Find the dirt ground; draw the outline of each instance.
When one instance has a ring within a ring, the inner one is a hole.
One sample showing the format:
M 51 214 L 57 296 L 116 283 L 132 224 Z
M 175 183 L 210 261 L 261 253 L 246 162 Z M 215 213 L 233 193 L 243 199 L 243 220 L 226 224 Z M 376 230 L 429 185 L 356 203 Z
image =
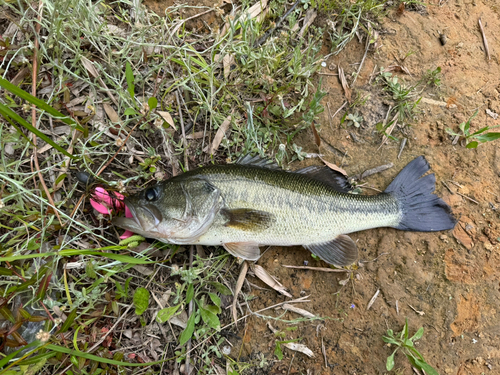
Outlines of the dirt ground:
M 368 54 L 354 88 L 371 95 L 366 104 L 358 110 L 365 120 L 360 128 L 339 126 L 342 112 L 332 120 L 327 109 L 321 116 L 322 152 L 327 160 L 342 165 L 350 176 L 383 164 L 394 163 L 394 167 L 365 179 L 369 186 L 383 190 L 401 169 L 416 156 L 424 154 L 437 178 L 437 192 L 451 207 L 459 222 L 454 231 L 439 233 L 413 233 L 387 229 L 378 229 L 351 234 L 360 249 L 361 266 L 353 272 L 352 279 L 344 287 L 338 283 L 348 275 L 286 268 L 281 265 L 303 266 L 306 260 L 310 266 L 326 266 L 322 262 L 313 260 L 308 251 L 301 248 L 270 248 L 258 262 L 286 286 L 295 299 L 306 294 L 310 301 L 300 306 L 316 315 L 329 318 L 323 321 L 297 324 L 298 329 L 287 334 L 287 339 L 298 338 L 314 352 L 315 359 L 284 349 L 284 359 L 278 362 L 274 354 L 275 337 L 261 317 L 250 317 L 236 332 L 242 339 L 230 339 L 234 346 L 231 356 L 236 358 L 241 349 L 240 362 L 264 355 L 269 364 L 264 371 L 256 369 L 254 373 L 285 374 L 384 374 L 386 358 L 393 352 L 381 339 L 389 327 L 399 333 L 408 317 L 411 334 L 422 326 L 426 331 L 416 347 L 440 374 L 500 374 L 500 141 L 483 144 L 476 149 L 467 149 L 458 143 L 454 145 L 444 128 L 449 127 L 455 130 L 478 109 L 480 114 L 473 120 L 473 129 L 500 123 L 485 113 L 487 109 L 500 115 L 500 2 L 488 0 L 432 0 L 424 12 L 410 11 L 391 11 L 381 24 L 378 50 Z M 393 141 L 379 149 L 381 139 L 374 125 L 384 118 L 388 109 L 386 97 L 379 86 L 369 83 L 372 72 L 402 60 L 411 50 L 403 64 L 414 77 L 421 77 L 427 70 L 442 67 L 441 87 L 422 93 L 429 99 L 448 102 L 448 107 L 421 103 L 419 116 L 412 124 L 407 143 L 399 160 L 400 142 Z M 329 103 L 332 115 L 346 99 L 335 72 L 338 64 L 350 75 L 357 70 L 364 53 L 364 44 L 354 39 L 340 55 L 329 57 L 321 71 L 328 94 L 322 102 Z M 255 298 L 250 303 L 252 312 L 280 302 L 284 299 L 274 291 L 243 288 Z M 304 133 L 294 141 L 308 152 L 317 152 L 312 133 Z M 403 353 L 397 353 L 395 369 L 401 374 L 414 374 Z M 478 23 L 480 16 L 485 27 L 491 58 L 487 60 Z M 380 293 L 369 311 L 366 306 L 378 289 Z M 286 330 L 286 324 L 270 320 L 276 329 Z M 282 314 L 283 310 L 270 310 L 265 313 L 274 317 Z M 447 43 L 442 46 L 439 37 L 442 32 L 447 35 Z M 299 316 L 289 311 L 282 318 L 294 319 Z M 163 3 L 149 2 L 160 10 Z M 257 279 L 249 277 L 251 283 L 261 285 Z M 328 53 L 326 40 L 324 54 Z

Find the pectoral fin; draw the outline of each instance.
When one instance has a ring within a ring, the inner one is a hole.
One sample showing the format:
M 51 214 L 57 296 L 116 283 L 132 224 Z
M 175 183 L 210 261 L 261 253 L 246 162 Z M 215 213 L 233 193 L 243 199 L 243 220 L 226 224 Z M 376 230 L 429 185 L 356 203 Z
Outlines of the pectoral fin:
M 339 235 L 333 240 L 325 243 L 313 244 L 303 246 L 326 262 L 336 266 L 346 266 L 350 265 L 356 261 L 358 257 L 358 252 L 357 247 L 353 240 L 348 235 Z
M 232 243 L 227 243 L 223 244 L 224 248 L 231 254 L 236 257 L 239 257 L 246 260 L 255 261 L 260 258 L 260 250 L 257 244 L 252 242 L 234 242 Z

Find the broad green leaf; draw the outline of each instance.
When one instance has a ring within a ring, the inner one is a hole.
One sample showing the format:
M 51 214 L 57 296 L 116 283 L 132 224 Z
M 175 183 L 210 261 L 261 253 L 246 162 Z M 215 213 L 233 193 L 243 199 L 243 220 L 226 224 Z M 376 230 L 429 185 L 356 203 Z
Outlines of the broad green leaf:
M 164 323 L 171 319 L 174 316 L 181 305 L 180 303 L 179 305 L 168 307 L 160 310 L 157 315 L 156 319 L 158 323 Z
M 391 371 L 394 367 L 395 364 L 394 359 L 395 354 L 397 350 L 397 349 L 387 358 L 386 365 L 386 369 L 389 371 Z
M 77 310 L 75 307 L 69 314 L 67 318 L 62 325 L 58 332 L 59 333 L 63 333 L 67 331 L 69 329 L 76 318 L 77 314 Z
M 135 308 L 135 313 L 138 315 L 142 315 L 147 309 L 149 305 L 149 300 L 150 294 L 148 290 L 142 287 L 139 287 L 135 292 L 133 297 L 133 301 Z
M 208 293 L 210 298 L 215 305 L 219 308 L 219 314 L 220 312 L 221 300 L 216 294 L 212 293 Z
M 152 97 L 148 99 L 148 104 L 149 108 L 151 111 L 157 108 L 158 102 L 158 100 L 154 97 Z
M 487 142 L 495 140 L 500 138 L 500 132 L 490 132 L 482 135 L 476 136 L 474 138 L 481 142 Z
M 187 326 L 186 327 L 183 331 L 180 336 L 179 343 L 182 347 L 192 336 L 194 331 L 195 325 L 195 321 L 196 313 L 193 311 L 187 322 Z
M 128 89 L 128 91 L 132 99 L 134 99 L 135 95 L 134 75 L 130 64 L 127 60 L 126 67 L 126 78 Z
M 424 332 L 424 328 L 422 327 L 412 336 L 411 341 L 418 340 L 422 337 Z
M 489 126 L 486 126 L 471 134 L 471 136 L 478 135 L 484 132 L 489 129 Z
M 209 284 L 213 286 L 218 292 L 224 295 L 232 295 L 232 294 L 231 290 L 224 285 L 220 283 L 216 282 L 210 282 Z
M 57 185 L 65 179 L 67 175 L 68 174 L 64 173 L 60 175 L 55 181 L 55 185 Z
M 431 375 L 439 375 L 439 373 L 431 366 L 425 362 L 415 359 L 415 362 L 416 366 L 425 371 L 426 374 Z
M 220 329 L 220 323 L 219 319 L 216 314 L 215 314 L 207 309 L 203 308 L 200 308 L 200 310 L 201 316 L 204 322 L 212 328 L 218 330 Z
M 283 358 L 283 353 L 281 348 L 281 344 L 279 343 L 277 343 L 275 347 L 275 349 L 274 353 L 278 359 L 279 360 L 281 361 Z
M 186 303 L 190 303 L 191 301 L 194 296 L 194 288 L 193 284 L 189 284 L 188 287 L 186 294 Z
M 216 315 L 221 313 L 221 309 L 217 306 L 213 305 L 208 305 L 203 307 L 205 308 L 205 309 Z
M 477 141 L 473 141 L 469 143 L 466 146 L 466 148 L 470 149 L 473 148 L 477 148 L 479 144 Z
M 398 346 L 400 346 L 400 343 L 396 340 L 393 338 L 385 336 L 383 336 L 382 339 L 384 342 L 394 344 Z
M 74 156 L 68 152 L 49 137 L 34 127 L 16 113 L 6 106 L 0 103 L 0 114 L 4 116 L 7 119 L 11 119 L 17 122 L 25 128 L 50 145 L 65 155 L 71 158 L 74 158 Z
M 138 115 L 138 112 L 134 109 L 129 107 L 125 110 L 124 115 L 128 116 L 129 115 Z

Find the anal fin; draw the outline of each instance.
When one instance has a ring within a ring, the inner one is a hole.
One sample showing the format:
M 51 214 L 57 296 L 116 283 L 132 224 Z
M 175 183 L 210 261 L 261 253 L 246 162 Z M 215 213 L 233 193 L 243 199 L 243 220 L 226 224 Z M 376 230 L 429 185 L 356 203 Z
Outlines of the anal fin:
M 251 242 L 233 242 L 231 243 L 224 243 L 223 246 L 231 255 L 241 258 L 245 260 L 255 261 L 260 258 L 260 250 L 257 243 Z
M 330 241 L 325 243 L 313 244 L 305 245 L 304 247 L 328 263 L 337 266 L 346 266 L 350 265 L 356 261 L 358 257 L 358 250 L 356 245 L 350 237 L 342 234 Z

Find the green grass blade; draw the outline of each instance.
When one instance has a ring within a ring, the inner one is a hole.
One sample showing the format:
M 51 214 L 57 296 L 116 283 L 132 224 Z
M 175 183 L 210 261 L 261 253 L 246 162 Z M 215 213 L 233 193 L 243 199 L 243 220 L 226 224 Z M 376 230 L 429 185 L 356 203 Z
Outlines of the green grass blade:
M 30 259 L 42 257 L 57 256 L 55 255 L 64 256 L 87 255 L 92 255 L 105 257 L 114 260 L 119 261 L 123 263 L 140 264 L 150 264 L 159 263 L 156 261 L 149 261 L 142 259 L 120 254 L 110 253 L 106 253 L 98 251 L 90 250 L 84 250 L 67 249 L 57 252 L 37 253 L 26 255 L 18 255 L 14 256 L 0 257 L 0 262 L 9 262 L 26 259 Z
M 84 358 L 90 360 L 117 366 L 127 366 L 134 367 L 149 366 L 159 364 L 169 361 L 175 358 L 170 358 L 158 361 L 142 363 L 129 363 L 105 358 L 91 354 L 79 351 L 68 349 L 68 348 L 52 344 L 48 344 L 43 347 L 49 350 L 57 352 Z
M 49 105 L 42 100 L 37 98 L 25 91 L 14 85 L 8 81 L 0 77 L 0 86 L 9 91 L 20 98 L 29 102 L 30 103 L 35 105 L 39 108 L 47 112 L 53 116 L 59 119 L 68 125 L 73 126 L 78 130 L 85 133 L 85 129 L 81 126 L 74 120 L 66 116 Z
M 60 146 L 51 139 L 30 124 L 20 116 L 3 104 L 0 103 L 0 114 L 6 118 L 10 118 L 14 120 L 24 127 L 29 131 L 33 133 L 40 138 L 65 155 L 71 158 L 74 158 L 74 156 L 66 151 L 65 149 Z

